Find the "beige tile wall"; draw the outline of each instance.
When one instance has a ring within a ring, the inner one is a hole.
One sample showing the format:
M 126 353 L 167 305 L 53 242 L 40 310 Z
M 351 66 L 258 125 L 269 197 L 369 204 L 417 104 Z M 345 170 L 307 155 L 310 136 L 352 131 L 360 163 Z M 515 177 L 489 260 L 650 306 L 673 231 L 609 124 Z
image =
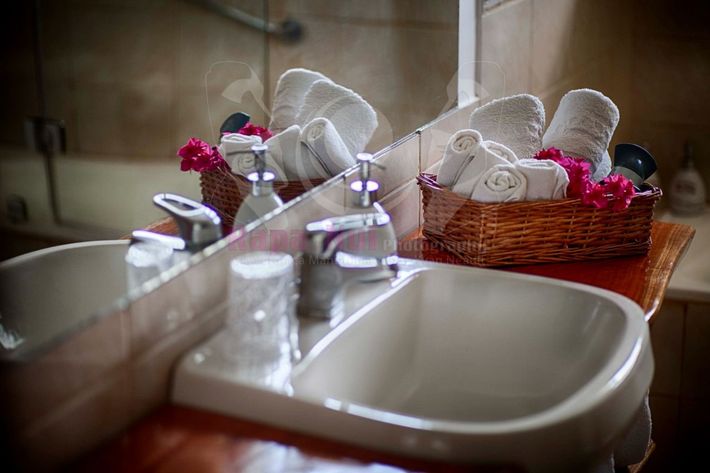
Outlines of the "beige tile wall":
M 569 90 L 587 87 L 601 91 L 615 102 L 621 111 L 621 119 L 611 145 L 628 140 L 634 119 L 631 97 L 632 27 L 632 6 L 630 1 L 617 2 L 608 0 L 590 2 L 581 0 L 507 0 L 484 12 L 482 28 L 481 98 L 484 102 L 499 97 L 525 92 L 537 95 L 544 102 L 548 124 L 552 117 L 562 96 Z
M 269 42 L 269 82 L 274 85 L 282 72 L 291 67 L 304 67 L 315 68 L 335 81 L 360 93 L 378 112 L 378 119 L 382 125 L 368 147 L 370 151 L 379 150 L 441 114 L 455 104 L 458 42 L 458 2 L 454 0 L 365 0 L 316 1 L 312 0 L 269 0 L 271 20 L 278 21 L 288 17 L 294 18 L 303 24 L 305 33 L 302 42 L 290 44 L 271 38 Z
M 680 2 L 665 0 L 636 1 L 633 45 L 634 57 L 632 69 L 633 77 L 632 101 L 636 117 L 631 137 L 638 142 L 647 142 L 658 161 L 663 181 L 668 184 L 681 163 L 684 142 L 689 139 L 695 146 L 696 164 L 704 178 L 706 186 L 710 185 L 710 115 L 706 112 L 710 106 L 710 88 L 707 81 L 710 76 L 710 8 L 706 2 L 695 0 Z
M 91 162 L 102 161 L 118 167 L 151 161 L 173 166 L 171 173 L 179 174 L 175 152 L 191 135 L 216 143 L 219 126 L 228 115 L 239 110 L 249 111 L 255 123 L 267 123 L 271 95 L 280 74 L 289 67 L 307 67 L 319 70 L 363 95 L 377 109 L 379 126 L 368 148 L 374 153 L 455 105 L 458 13 L 458 0 L 376 0 L 360 1 L 234 0 L 228 3 L 259 17 L 270 16 L 275 22 L 290 16 L 305 25 L 303 42 L 286 44 L 184 0 L 99 1 L 50 0 L 41 2 L 43 61 L 48 116 L 65 120 L 69 156 Z M 0 97 L 5 105 L 0 113 L 0 157 L 14 159 L 17 149 L 24 148 L 23 117 L 38 114 L 31 31 L 31 7 L 17 3 L 1 29 L 8 38 L 1 47 L 13 65 L 0 79 Z M 70 222 L 116 230 L 117 235 L 151 222 L 143 210 L 151 206 L 124 193 L 127 198 L 109 203 L 100 188 L 107 175 L 119 187 L 134 179 L 153 179 L 137 170 L 132 177 L 112 173 L 104 166 L 84 167 L 99 179 L 84 179 L 69 186 L 64 178 L 58 183 L 62 216 Z M 39 218 L 50 212 L 48 198 L 34 199 L 35 188 L 47 187 L 43 174 L 24 182 L 19 195 L 27 195 L 32 225 L 51 225 L 51 219 Z M 152 180 L 144 188 L 147 193 L 165 191 L 175 180 Z M 111 218 L 106 208 L 121 202 L 121 215 L 135 214 L 135 218 Z M 0 207 L 11 189 L 0 182 Z M 193 195 L 197 189 L 196 175 L 188 194 Z
M 612 99 L 621 110 L 621 119 L 610 148 L 621 142 L 645 143 L 657 159 L 663 181 L 668 183 L 681 162 L 684 142 L 689 139 L 695 146 L 697 164 L 706 181 L 710 184 L 710 124 L 706 111 L 710 103 L 710 90 L 707 79 L 710 74 L 710 8 L 702 1 L 677 2 L 666 0 L 583 1 L 579 0 L 506 0 L 484 12 L 482 30 L 482 97 L 484 101 L 514 93 L 529 92 L 539 96 L 545 105 L 548 124 L 563 94 L 574 88 L 589 87 L 599 90 Z

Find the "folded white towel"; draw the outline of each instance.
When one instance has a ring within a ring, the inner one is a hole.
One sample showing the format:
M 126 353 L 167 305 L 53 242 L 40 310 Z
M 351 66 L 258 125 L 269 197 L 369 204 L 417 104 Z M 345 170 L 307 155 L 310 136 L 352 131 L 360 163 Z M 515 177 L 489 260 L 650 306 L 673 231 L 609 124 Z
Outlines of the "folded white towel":
M 486 171 L 498 164 L 507 165 L 518 161 L 513 151 L 502 145 L 491 141 L 482 141 L 474 153 L 468 159 L 459 175 L 455 180 L 453 186 L 451 187 L 452 191 L 467 198 L 471 198 L 473 191 Z
M 287 169 L 287 163 L 291 164 L 300 160 L 301 146 L 299 139 L 301 128 L 297 125 L 293 125 L 268 139 L 264 144 L 268 146 L 268 151 L 266 155 L 266 168 L 271 170 L 275 173 L 277 181 L 294 180 L 298 178 L 298 174 L 289 173 Z
M 474 156 L 480 145 L 483 140 L 481 135 L 478 131 L 469 129 L 464 129 L 456 132 L 452 135 L 447 143 L 440 168 L 437 177 L 437 182 L 443 186 L 450 187 L 454 184 L 466 166 Z
M 545 123 L 545 112 L 543 104 L 537 97 L 526 94 L 521 94 L 495 100 L 474 110 L 469 121 L 469 128 L 478 130 L 485 139 L 500 143 L 510 148 L 519 158 L 531 157 L 542 148 L 542 139 Z
M 525 197 L 527 184 L 524 175 L 517 170 L 514 165 L 509 164 L 498 164 L 489 169 L 483 174 L 473 190 L 471 197 L 475 201 L 487 203 L 493 203 L 512 202 L 524 200 Z
M 569 183 L 569 178 L 564 168 L 552 160 L 541 160 L 531 158 L 521 159 L 514 163 L 515 168 L 526 177 L 527 187 L 525 200 L 546 200 L 561 199 L 566 196 L 566 190 Z
M 321 161 L 302 140 L 306 135 L 299 125 L 293 125 L 265 142 L 269 147 L 267 167 L 276 169 L 277 180 L 283 180 L 296 181 L 306 179 L 328 178 L 332 176 Z
M 593 179 L 600 180 L 600 174 L 606 166 L 605 154 L 620 117 L 618 108 L 609 98 L 597 91 L 589 89 L 577 89 L 569 92 L 562 97 L 557 110 L 548 128 L 543 137 L 543 148 L 554 147 L 563 150 L 566 154 L 576 157 L 582 157 L 591 163 Z
M 251 151 L 252 146 L 258 144 L 262 144 L 262 140 L 260 136 L 254 135 L 244 135 L 237 133 L 230 133 L 222 136 L 218 150 L 222 156 L 229 164 L 233 173 L 240 174 L 246 176 L 255 169 L 254 157 Z
M 622 442 L 615 448 L 613 457 L 615 466 L 626 466 L 638 463 L 644 458 L 651 437 L 652 423 L 648 396 L 646 396 L 644 402 L 636 416 L 630 429 L 627 433 Z
M 327 118 L 331 121 L 352 156 L 363 151 L 370 140 L 377 125 L 377 118 L 374 109 L 360 96 L 351 90 L 336 84 L 328 80 L 318 80 L 312 84 L 305 97 L 296 119 L 296 123 L 303 127 L 315 118 L 322 117 Z
M 307 92 L 315 81 L 322 80 L 330 81 L 329 79 L 321 73 L 301 68 L 296 68 L 285 71 L 278 80 L 275 91 L 269 128 L 273 133 L 278 133 L 296 123 L 296 117 L 302 105 Z
M 321 168 L 325 169 L 328 173 L 328 177 L 332 177 L 356 164 L 356 159 L 349 151 L 347 147 L 343 142 L 338 132 L 330 120 L 324 117 L 320 117 L 313 120 L 301 129 L 300 140 L 308 149 Z

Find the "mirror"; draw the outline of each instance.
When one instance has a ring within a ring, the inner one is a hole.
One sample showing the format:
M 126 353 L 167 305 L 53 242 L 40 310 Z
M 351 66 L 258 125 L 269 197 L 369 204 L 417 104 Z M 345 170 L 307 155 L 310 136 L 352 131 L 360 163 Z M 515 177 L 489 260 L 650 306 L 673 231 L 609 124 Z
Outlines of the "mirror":
M 2 21 L 2 51 L 9 67 L 2 76 L 2 126 L 0 130 L 0 230 L 3 242 L 0 260 L 59 244 L 120 238 L 166 217 L 152 205 L 153 194 L 168 191 L 202 201 L 199 172 L 181 172 L 177 150 L 191 137 L 198 137 L 216 146 L 221 125 L 230 114 L 241 111 L 250 115 L 252 124 L 267 126 L 277 80 L 285 70 L 298 67 L 315 70 L 362 96 L 377 113 L 378 126 L 365 149 L 374 153 L 455 106 L 457 93 L 458 7 L 457 0 L 343 0 L 335 2 L 288 0 L 169 0 L 77 2 L 11 0 Z

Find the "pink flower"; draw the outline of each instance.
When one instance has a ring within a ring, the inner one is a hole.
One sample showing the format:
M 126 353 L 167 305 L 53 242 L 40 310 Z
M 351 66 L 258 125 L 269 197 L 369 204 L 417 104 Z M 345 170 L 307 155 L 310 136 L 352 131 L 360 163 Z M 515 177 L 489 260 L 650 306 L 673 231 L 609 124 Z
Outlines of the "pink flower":
M 606 192 L 611 198 L 610 204 L 613 211 L 620 211 L 626 209 L 630 204 L 632 199 L 635 194 L 635 190 L 631 181 L 623 175 L 610 175 L 600 183 L 604 185 Z
M 581 195 L 581 200 L 584 205 L 593 206 L 600 209 L 606 208 L 609 204 L 609 200 L 606 194 L 606 190 L 604 186 L 598 183 L 589 186 L 586 192 Z
M 591 172 L 589 163 L 579 158 L 573 158 L 565 157 L 559 164 L 567 171 L 569 182 L 567 190 L 567 196 L 573 198 L 579 198 L 588 193 L 593 185 L 590 179 Z
M 199 172 L 209 171 L 228 166 L 222 157 L 216 147 L 212 147 L 207 143 L 197 138 L 190 138 L 186 144 L 178 150 L 178 154 L 182 159 L 180 165 L 180 169 L 185 172 L 193 170 Z
M 180 148 L 177 155 L 185 159 L 190 159 L 195 156 L 202 153 L 210 153 L 210 145 L 203 141 L 198 138 L 192 137 L 188 141 L 185 145 Z
M 534 157 L 536 159 L 543 160 L 548 159 L 557 162 L 564 157 L 562 151 L 556 148 L 552 147 L 551 148 L 545 149 L 540 150 Z
M 248 123 L 238 130 L 239 134 L 251 136 L 252 135 L 256 135 L 261 137 L 262 141 L 266 141 L 273 135 L 271 131 L 264 127 Z
M 546 159 L 552 160 L 564 168 L 568 175 L 569 179 L 569 184 L 567 188 L 567 197 L 574 198 L 580 198 L 592 189 L 593 184 L 590 179 L 591 173 L 591 168 L 589 163 L 585 160 L 581 158 L 575 158 L 568 156 L 564 156 L 561 150 L 554 148 L 548 148 L 538 152 L 534 157 L 541 160 Z

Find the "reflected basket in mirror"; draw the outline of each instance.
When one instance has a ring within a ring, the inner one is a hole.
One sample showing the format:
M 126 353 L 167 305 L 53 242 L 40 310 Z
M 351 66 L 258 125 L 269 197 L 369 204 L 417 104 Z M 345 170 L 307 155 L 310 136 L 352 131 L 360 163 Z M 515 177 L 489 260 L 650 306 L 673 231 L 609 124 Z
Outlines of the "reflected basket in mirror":
M 652 187 L 635 195 L 627 209 L 616 211 L 583 205 L 580 199 L 567 198 L 559 200 L 552 200 L 503 203 L 483 203 L 465 198 L 438 184 L 435 175 L 422 173 L 417 179 L 422 192 L 423 208 L 423 235 L 436 245 L 452 253 L 468 265 L 485 267 L 578 261 L 645 254 L 650 250 L 653 210 L 662 193 L 660 189 Z
M 214 209 L 219 215 L 225 225 L 232 226 L 237 212 L 243 199 L 251 191 L 251 182 L 244 176 L 232 173 L 228 168 L 222 167 L 212 170 L 200 172 L 200 183 L 203 203 Z M 287 181 L 277 181 L 273 182 L 274 190 L 285 203 L 291 200 L 324 182 L 326 179 L 313 179 L 311 180 Z

